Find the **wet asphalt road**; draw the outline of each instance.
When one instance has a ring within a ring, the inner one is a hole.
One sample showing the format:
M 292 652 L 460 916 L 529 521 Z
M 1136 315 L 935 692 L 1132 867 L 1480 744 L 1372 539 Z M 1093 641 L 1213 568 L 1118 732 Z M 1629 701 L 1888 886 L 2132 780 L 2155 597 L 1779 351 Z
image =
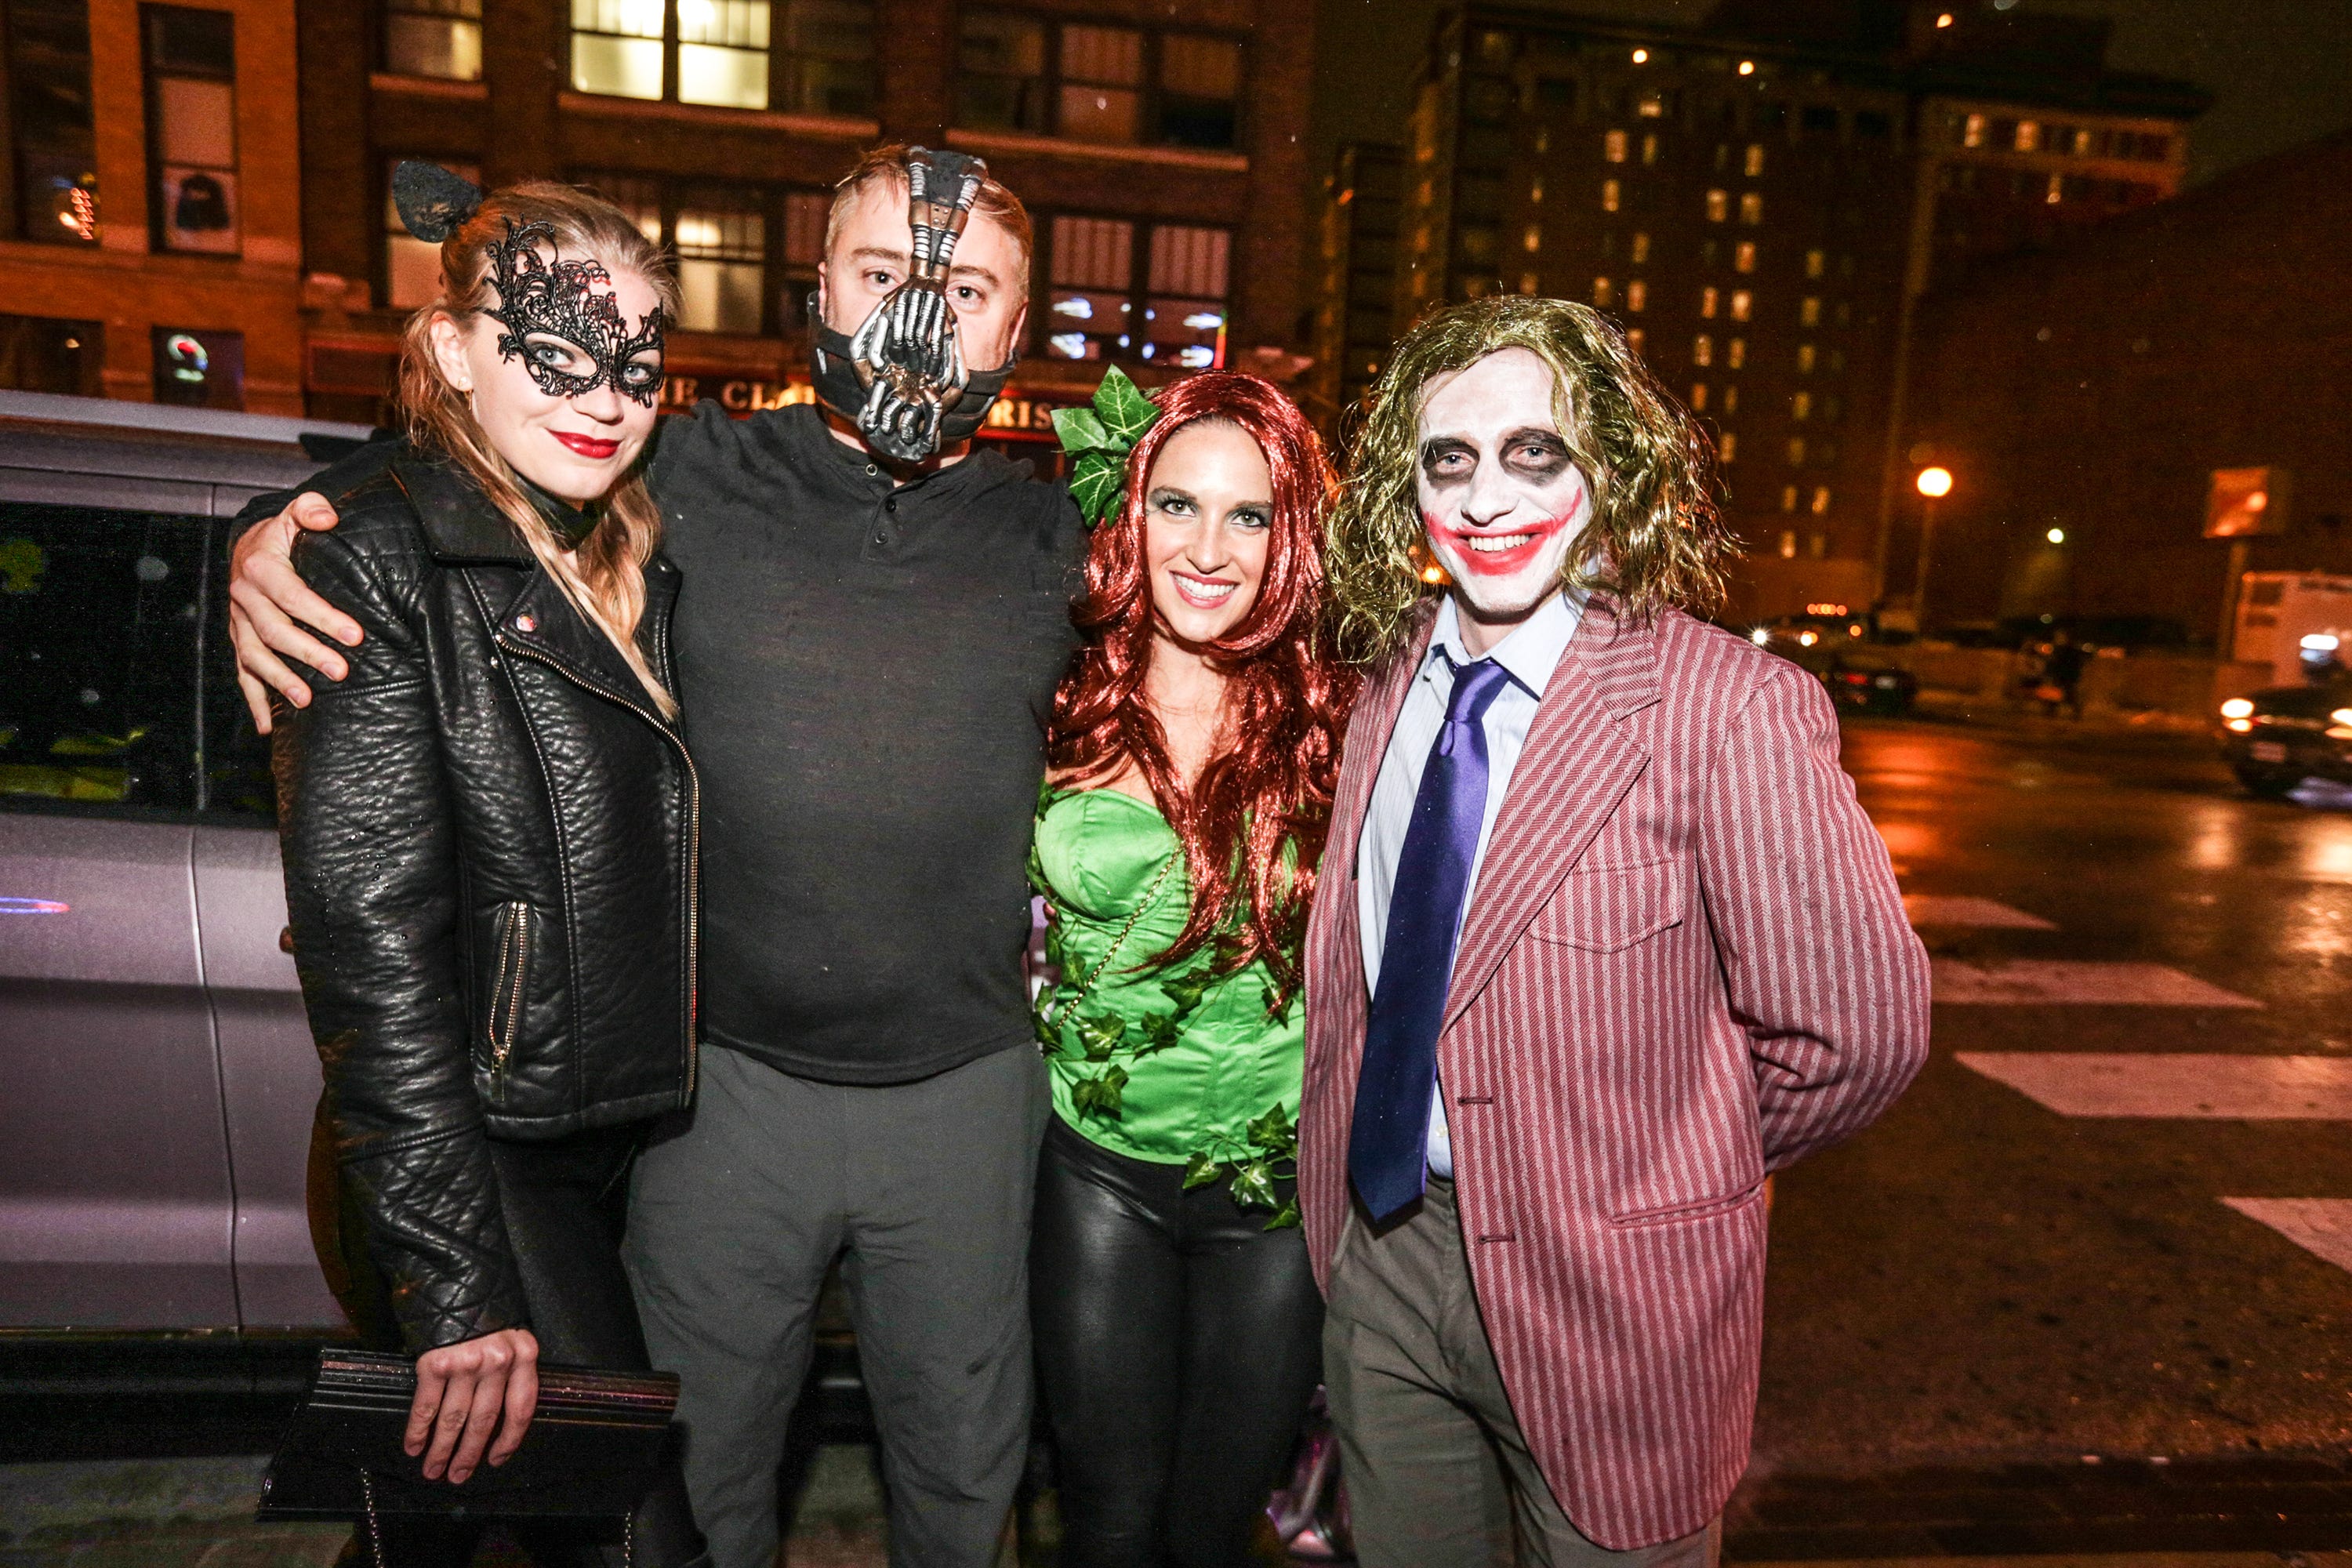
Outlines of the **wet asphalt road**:
M 2196 1113 L 2216 1075 L 2189 1074 L 2184 1115 L 2128 1118 L 2060 1113 L 1956 1059 L 1956 1053 L 2123 1053 L 2352 1058 L 2352 812 L 2247 798 L 2195 737 L 2085 736 L 2067 727 L 2030 725 L 2004 731 L 1862 721 L 1848 727 L 1845 759 L 1910 895 L 1987 898 L 2051 923 L 2051 930 L 1922 926 L 1947 997 L 1955 974 L 2015 959 L 2164 964 L 2261 1006 L 1937 1002 L 1932 1062 L 1894 1111 L 1862 1138 L 1782 1175 L 1777 1188 L 1756 1475 L 1881 1473 L 1913 1467 L 2157 1458 L 2179 1462 L 2288 1450 L 2342 1458 L 2352 1427 L 2352 1274 L 2221 1201 L 2224 1198 L 2352 1198 L 2352 1128 L 2340 1119 L 2226 1120 Z M 2165 1082 L 2159 1062 L 2126 1066 L 2123 1078 Z

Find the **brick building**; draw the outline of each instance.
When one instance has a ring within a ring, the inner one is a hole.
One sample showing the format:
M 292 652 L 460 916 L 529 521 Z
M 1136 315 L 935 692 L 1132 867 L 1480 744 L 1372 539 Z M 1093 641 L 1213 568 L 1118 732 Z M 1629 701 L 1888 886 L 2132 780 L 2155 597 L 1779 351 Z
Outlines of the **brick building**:
M 0 268 L 8 282 L 0 308 L 0 387 L 289 414 L 302 413 L 299 245 L 300 191 L 295 107 L 281 87 L 296 74 L 292 0 L 205 0 L 166 5 L 128 0 L 0 0 Z
M 2207 641 L 2221 623 L 2232 542 L 2201 537 L 2213 469 L 2266 468 L 2292 476 L 2279 494 L 2285 531 L 2245 541 L 2251 569 L 2352 572 L 2352 301 L 2341 285 L 2344 251 L 2352 239 L 2352 135 L 2337 135 L 2233 172 L 2171 201 L 2078 237 L 2059 250 L 1979 268 L 1959 287 L 1928 295 L 1922 308 L 1913 422 L 1906 434 L 1957 476 L 1937 514 L 1928 599 L 1932 621 L 2048 614 L 2164 616 Z M 1904 531 L 1895 575 L 1907 582 L 1915 534 Z
M 314 298 L 305 382 L 314 414 L 366 417 L 387 384 L 399 321 L 433 292 L 433 253 L 398 232 L 385 196 L 389 170 L 402 156 L 431 157 L 495 184 L 527 177 L 565 178 L 603 190 L 676 248 L 686 298 L 685 321 L 670 339 L 671 404 L 713 395 L 744 410 L 807 397 L 803 303 L 814 285 L 831 183 L 866 147 L 887 138 L 973 152 L 1025 200 L 1038 224 L 1034 292 L 1024 360 L 990 426 L 1007 438 L 1049 437 L 1049 407 L 1088 392 L 1110 359 L 1145 379 L 1213 363 L 1290 371 L 1302 314 L 1300 256 L 1308 213 L 1302 152 L 1312 44 L 1310 9 L 1276 0 L 1024 0 L 950 5 L 919 0 L 301 0 L 304 250 Z
M 1715 434 L 1733 524 L 1750 549 L 1735 583 L 1734 609 L 1766 617 L 1827 602 L 1858 607 L 1878 602 L 1895 479 L 1909 474 L 1893 439 L 1912 300 L 1992 256 L 2162 198 L 2179 184 L 2187 119 L 2206 101 L 2194 89 L 2104 70 L 2105 23 L 2013 16 L 1979 0 L 1723 0 L 1699 29 L 1640 26 L 1471 4 L 1441 18 L 1417 83 L 1402 172 L 1392 329 L 1442 302 L 1502 290 L 1582 300 L 1604 309 Z

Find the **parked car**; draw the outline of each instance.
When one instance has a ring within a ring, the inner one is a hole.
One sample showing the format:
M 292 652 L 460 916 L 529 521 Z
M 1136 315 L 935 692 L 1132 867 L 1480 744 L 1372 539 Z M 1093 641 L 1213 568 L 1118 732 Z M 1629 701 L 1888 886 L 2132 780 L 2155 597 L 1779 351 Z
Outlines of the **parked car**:
M 2284 796 L 2309 777 L 2352 785 L 2352 679 L 2340 675 L 2320 683 L 2267 689 L 2221 703 L 2219 736 L 2225 759 L 2243 786 L 2257 795 Z
M 1874 646 L 1861 617 L 1789 616 L 1754 627 L 1750 640 L 1798 664 L 1820 679 L 1841 710 L 1882 716 L 1900 717 L 1910 711 L 1920 686 L 1916 676 L 1871 652 Z
M 227 521 L 251 496 L 297 482 L 368 431 L 317 422 L 0 392 L 0 1338 L 18 1372 L 55 1330 L 61 1342 L 316 1338 L 347 1331 L 313 1254 L 304 1200 L 307 1150 L 320 1077 L 289 957 L 266 745 L 251 731 L 226 651 L 224 584 Z

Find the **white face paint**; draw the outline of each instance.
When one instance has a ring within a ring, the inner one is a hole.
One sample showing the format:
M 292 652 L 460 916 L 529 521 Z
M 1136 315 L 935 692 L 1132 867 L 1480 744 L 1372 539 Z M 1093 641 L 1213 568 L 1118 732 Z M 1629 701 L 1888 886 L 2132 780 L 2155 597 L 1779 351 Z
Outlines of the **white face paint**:
M 1452 577 L 1466 647 L 1475 655 L 1498 642 L 1559 588 L 1561 563 L 1591 519 L 1591 493 L 1586 478 L 1572 460 L 1553 410 L 1554 374 L 1539 357 L 1525 349 L 1508 347 L 1458 371 L 1432 378 L 1423 390 L 1419 428 L 1418 500 L 1430 550 Z

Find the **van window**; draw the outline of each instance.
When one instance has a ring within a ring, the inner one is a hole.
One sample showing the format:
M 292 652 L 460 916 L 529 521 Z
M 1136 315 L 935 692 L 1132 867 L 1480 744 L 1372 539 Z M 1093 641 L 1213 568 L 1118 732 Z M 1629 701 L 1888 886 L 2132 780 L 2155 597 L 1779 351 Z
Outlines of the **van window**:
M 202 518 L 0 501 L 0 805 L 67 802 L 94 812 L 190 810 L 198 806 L 197 747 L 198 692 L 208 521 Z

